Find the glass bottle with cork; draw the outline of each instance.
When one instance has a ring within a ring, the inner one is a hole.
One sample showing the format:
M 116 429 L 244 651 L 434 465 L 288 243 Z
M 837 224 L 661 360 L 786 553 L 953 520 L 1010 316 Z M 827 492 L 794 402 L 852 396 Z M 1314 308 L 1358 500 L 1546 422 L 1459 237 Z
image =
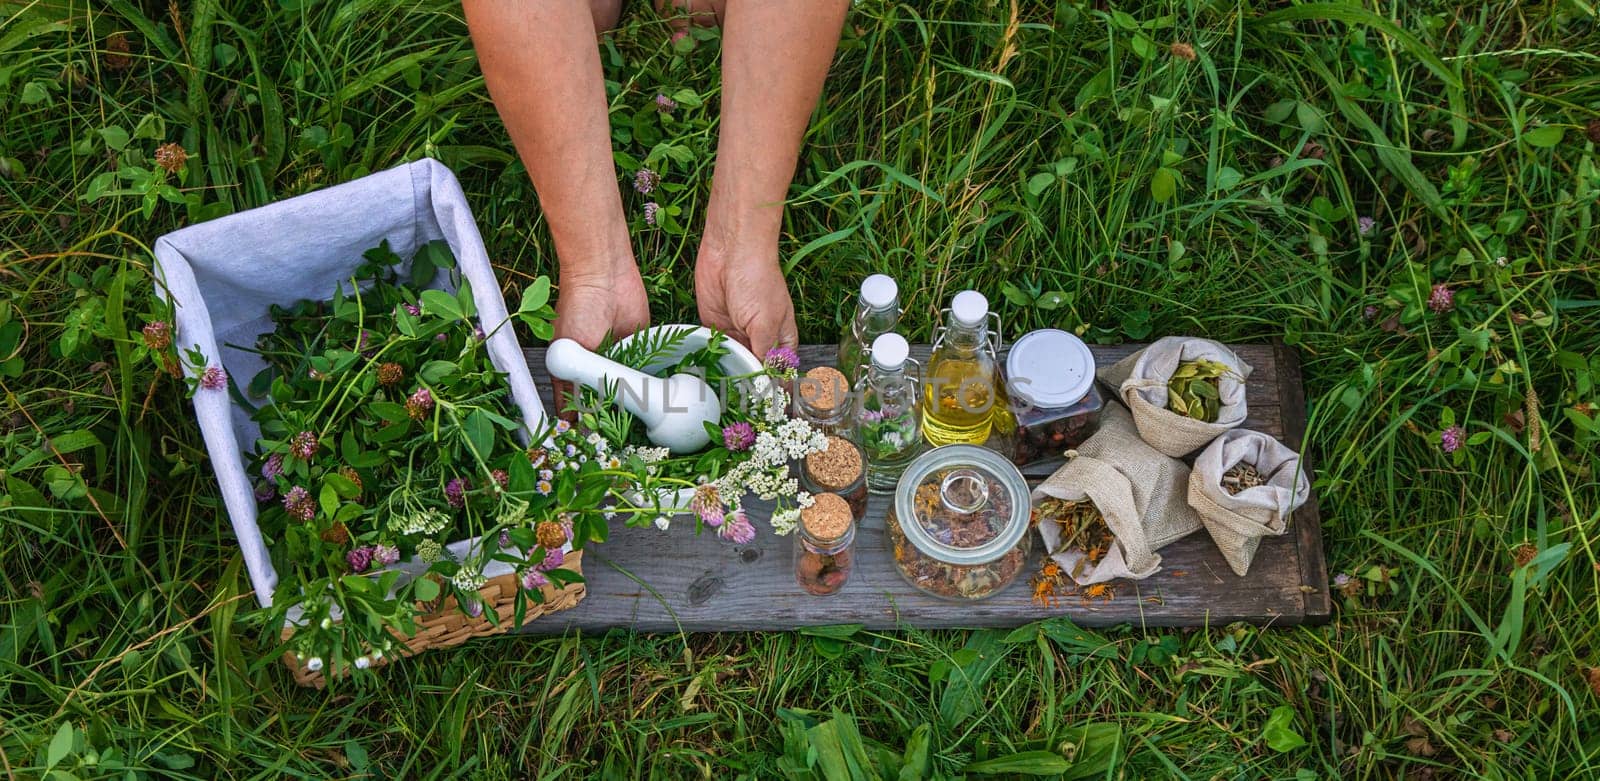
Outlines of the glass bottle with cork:
M 803 590 L 812 595 L 821 596 L 837 593 L 845 584 L 853 569 L 853 552 L 851 548 L 855 536 L 856 524 L 847 502 L 837 494 L 823 493 L 814 496 L 813 504 L 802 510 L 795 538 L 795 574 L 797 582 Z
M 989 312 L 987 299 L 976 291 L 968 290 L 957 293 L 947 311 L 945 324 L 936 332 L 925 385 L 922 426 L 923 437 L 932 445 L 965 444 L 982 445 L 990 438 L 994 408 L 999 397 L 998 353 L 1000 340 L 998 319 Z
M 856 308 L 851 320 L 843 330 L 838 351 L 838 367 L 850 387 L 854 388 L 868 366 L 864 354 L 876 338 L 895 329 L 902 313 L 899 301 L 897 283 L 885 274 L 872 274 L 862 282 Z
M 867 485 L 871 493 L 887 493 L 893 491 L 901 473 L 921 452 L 919 376 L 908 372 L 908 367 L 920 368 L 909 356 L 909 345 L 903 336 L 892 332 L 878 336 L 872 344 L 870 369 L 856 385 L 855 413 L 859 440 L 867 462 Z

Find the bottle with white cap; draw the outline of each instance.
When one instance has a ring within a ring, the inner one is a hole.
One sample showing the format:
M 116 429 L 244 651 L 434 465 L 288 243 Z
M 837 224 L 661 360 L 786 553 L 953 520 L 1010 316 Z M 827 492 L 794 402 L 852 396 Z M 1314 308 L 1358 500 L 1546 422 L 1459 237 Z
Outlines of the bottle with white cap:
M 885 274 L 872 274 L 862 282 L 856 308 L 851 320 L 843 330 L 839 344 L 838 367 L 852 388 L 859 381 L 866 364 L 863 355 L 877 337 L 894 330 L 902 313 L 899 300 L 897 283 Z
M 1000 397 L 997 353 L 999 345 L 999 325 L 990 330 L 991 315 L 986 298 L 975 290 L 959 292 L 953 299 L 944 325 L 936 331 L 932 355 L 929 362 L 923 402 L 923 436 L 933 446 L 961 443 L 982 445 L 989 439 L 992 428 L 992 414 Z
M 871 366 L 855 388 L 857 431 L 867 462 L 867 483 L 872 493 L 892 493 L 903 469 L 921 452 L 920 418 L 918 378 L 909 370 L 918 366 L 909 356 L 909 345 L 903 336 L 892 332 L 877 336 L 871 346 Z

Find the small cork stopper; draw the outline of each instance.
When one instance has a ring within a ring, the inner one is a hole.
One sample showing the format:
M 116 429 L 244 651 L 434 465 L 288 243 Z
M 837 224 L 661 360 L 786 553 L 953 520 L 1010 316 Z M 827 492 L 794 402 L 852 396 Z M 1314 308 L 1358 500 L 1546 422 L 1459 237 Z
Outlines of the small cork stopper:
M 835 368 L 827 366 L 819 366 L 808 370 L 798 384 L 798 392 L 802 402 L 821 413 L 830 413 L 840 408 L 845 402 L 848 391 L 848 383 L 843 374 Z
M 808 534 L 820 539 L 835 539 L 842 536 L 848 529 L 852 521 L 852 514 L 847 501 L 834 493 L 814 495 L 814 503 L 801 511 L 801 523 Z
M 841 489 L 850 486 L 863 473 L 863 465 L 860 450 L 848 440 L 836 435 L 831 435 L 826 438 L 827 446 L 824 450 L 807 455 L 805 459 L 805 466 L 807 473 L 814 482 L 828 488 Z

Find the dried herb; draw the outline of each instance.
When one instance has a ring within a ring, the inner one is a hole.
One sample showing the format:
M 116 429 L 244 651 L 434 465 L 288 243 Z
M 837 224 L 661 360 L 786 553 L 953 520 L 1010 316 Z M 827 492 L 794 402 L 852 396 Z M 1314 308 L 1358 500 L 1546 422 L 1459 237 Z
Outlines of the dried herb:
M 1220 362 L 1204 359 L 1181 362 L 1168 381 L 1168 410 L 1204 422 L 1216 422 L 1220 409 L 1220 397 L 1219 380 L 1230 372 L 1229 367 Z
M 1102 514 L 1092 502 L 1087 500 L 1073 501 L 1047 497 L 1038 502 L 1033 511 L 1034 523 L 1054 523 L 1059 525 L 1059 543 L 1056 549 L 1046 553 L 1051 556 L 1071 550 L 1082 551 L 1084 555 L 1074 565 L 1071 575 L 1074 579 L 1081 577 L 1086 570 L 1097 565 L 1109 551 L 1114 538 Z
M 903 533 L 900 520 L 891 506 L 886 518 L 886 526 L 892 545 L 896 565 L 908 582 L 927 593 L 944 598 L 977 600 L 993 595 L 1012 583 L 1025 565 L 1027 550 L 1024 542 L 992 561 L 971 565 L 952 564 L 925 553 L 912 544 Z M 918 517 L 907 522 L 920 522 L 928 533 L 941 543 L 960 548 L 973 548 L 984 544 L 1000 533 L 994 521 L 1010 517 L 1010 505 L 1006 487 L 998 481 L 990 481 L 989 494 L 993 513 L 974 514 L 953 512 L 939 499 L 939 487 L 944 475 L 936 472 L 915 493 L 914 504 Z
M 1231 495 L 1236 495 L 1247 489 L 1264 485 L 1267 481 L 1252 464 L 1240 462 L 1223 473 L 1221 480 L 1221 487 Z

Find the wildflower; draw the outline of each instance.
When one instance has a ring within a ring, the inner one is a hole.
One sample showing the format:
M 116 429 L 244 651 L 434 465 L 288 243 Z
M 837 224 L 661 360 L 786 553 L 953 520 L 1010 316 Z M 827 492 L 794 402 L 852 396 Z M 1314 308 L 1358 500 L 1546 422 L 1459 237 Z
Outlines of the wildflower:
M 885 413 L 881 410 L 868 409 L 862 411 L 859 416 L 860 421 L 864 423 L 875 423 L 884 419 Z
M 561 548 L 549 549 L 545 557 L 541 563 L 537 565 L 536 569 L 544 572 L 561 567 L 564 562 L 564 558 L 565 554 Z
M 441 560 L 444 555 L 443 546 L 435 540 L 429 539 L 424 539 L 417 544 L 416 551 L 416 558 L 422 562 L 427 564 L 431 564 Z
M 379 384 L 386 387 L 395 385 L 401 381 L 404 377 L 404 369 L 400 364 L 393 362 L 383 362 L 378 368 L 377 373 L 377 377 Z
M 254 489 L 254 497 L 259 504 L 268 502 L 276 497 L 276 488 L 274 484 L 270 482 L 261 482 L 256 485 Z
M 746 544 L 752 541 L 756 535 L 756 530 L 744 511 L 741 510 L 730 515 L 727 520 L 718 531 L 719 535 L 725 539 L 738 544 Z
M 547 468 L 539 470 L 539 479 L 546 481 L 553 481 L 554 477 L 554 473 L 553 470 Z
M 1441 432 L 1440 447 L 1445 454 L 1455 453 L 1464 444 L 1465 436 L 1464 429 L 1458 425 L 1453 425 L 1448 427 Z
M 633 185 L 636 191 L 644 195 L 649 195 L 655 188 L 659 182 L 659 174 L 648 168 L 642 168 L 634 174 Z
M 300 486 L 293 486 L 284 496 L 282 500 L 285 510 L 291 517 L 304 522 L 310 521 L 315 515 L 315 502 L 305 488 Z
M 657 225 L 657 220 L 660 206 L 657 202 L 651 201 L 644 204 L 643 209 L 644 217 L 647 225 L 653 226 Z
M 1344 596 L 1352 598 L 1359 596 L 1362 591 L 1363 585 L 1361 581 L 1346 573 L 1339 573 L 1334 580 L 1334 585 L 1337 590 L 1341 592 Z
M 1196 53 L 1192 45 L 1182 42 L 1175 42 L 1170 45 L 1169 50 L 1173 57 L 1183 60 L 1193 62 L 1196 58 Z
M 534 447 L 527 450 L 527 456 L 531 467 L 536 469 L 542 466 L 548 458 L 548 453 L 544 448 Z
M 219 391 L 225 389 L 227 384 L 227 374 L 221 367 L 214 365 L 209 365 L 202 372 L 199 379 L 200 388 L 210 391 Z
M 351 538 L 348 528 L 343 522 L 335 522 L 332 526 L 322 532 L 320 536 L 323 541 L 337 545 L 343 545 L 348 543 Z
M 535 528 L 536 538 L 540 546 L 549 549 L 559 549 L 566 543 L 569 537 L 568 531 L 559 523 L 552 521 L 542 521 Z
M 388 566 L 394 564 L 399 561 L 400 553 L 398 547 L 386 544 L 379 544 L 372 547 L 373 555 L 373 561 L 380 566 Z
M 784 346 L 779 346 L 771 349 L 766 353 L 765 363 L 768 368 L 781 371 L 788 371 L 797 369 L 800 363 L 798 354 L 792 347 Z
M 1360 216 L 1357 221 L 1359 235 L 1365 236 L 1371 233 L 1374 229 L 1376 224 L 1374 218 L 1367 216 Z
M 486 340 L 486 335 L 481 326 L 474 326 L 473 335 L 473 339 L 480 342 Z
M 774 512 L 771 517 L 771 524 L 775 532 L 781 535 L 785 535 L 793 531 L 799 520 L 800 514 L 800 508 L 788 508 Z
M 521 584 L 524 590 L 531 591 L 535 591 L 541 589 L 549 583 L 548 577 L 536 569 L 529 569 L 524 574 L 522 578 Z
M 170 142 L 157 147 L 154 158 L 156 164 L 170 174 L 180 173 L 185 166 L 188 156 L 183 147 L 176 143 Z
M 571 423 L 564 419 L 558 419 L 556 423 L 555 429 L 558 434 L 563 434 L 571 430 Z
M 541 479 L 536 485 L 536 489 L 539 494 L 543 496 L 547 496 L 553 491 L 553 486 L 550 480 L 546 479 Z
M 464 591 L 474 591 L 480 588 L 487 582 L 487 578 L 478 568 L 463 564 L 451 578 L 451 583 L 458 589 Z
M 708 483 L 697 486 L 690 504 L 690 509 L 708 526 L 717 527 L 722 525 L 726 511 L 716 486 Z
M 419 306 L 410 303 L 402 304 L 404 309 L 410 316 L 421 316 L 421 310 Z
M 657 110 L 663 113 L 669 113 L 677 107 L 676 101 L 664 94 L 658 94 L 655 99 L 655 103 Z M 677 38 L 681 37 L 681 34 L 674 37 Z
M 659 530 L 664 531 L 668 530 L 670 523 L 670 518 L 665 515 L 660 515 L 654 519 L 653 523 Z
M 352 549 L 346 553 L 346 561 L 352 573 L 363 573 L 369 569 L 374 557 L 374 549 L 368 545 Z
M 364 329 L 358 334 L 356 342 L 355 350 L 368 357 L 371 355 L 372 337 L 371 333 Z
M 444 491 L 447 502 L 455 509 L 462 509 L 465 505 L 465 494 L 470 488 L 470 483 L 462 477 L 455 477 L 446 483 Z
M 417 390 L 405 401 L 405 407 L 408 414 L 413 420 L 421 420 L 425 418 L 433 411 L 434 401 L 430 390 L 424 387 Z
M 1454 292 L 1446 285 L 1441 283 L 1433 286 L 1427 302 L 1427 307 L 1435 313 L 1444 314 L 1454 309 Z
M 314 457 L 318 449 L 318 439 L 316 433 L 309 431 L 301 431 L 293 436 L 290 442 L 290 454 L 302 460 L 308 460 Z
M 142 330 L 144 344 L 151 350 L 164 350 L 171 345 L 171 325 L 165 321 L 158 320 L 147 324 Z
M 730 424 L 723 428 L 722 434 L 725 447 L 731 452 L 742 452 L 747 450 L 756 442 L 756 434 L 753 426 L 747 422 L 741 421 Z
M 283 454 L 273 453 L 267 460 L 263 466 L 261 472 L 263 478 L 270 480 L 274 480 L 283 473 Z
M 391 530 L 403 535 L 416 534 L 433 534 L 443 530 L 450 523 L 450 519 L 443 513 L 433 508 L 426 508 L 406 515 L 396 514 L 391 517 L 388 525 Z
M 1377 306 L 1368 304 L 1363 310 L 1363 319 L 1370 321 L 1376 318 L 1380 311 Z
M 512 543 L 508 530 L 502 530 L 499 534 L 497 539 L 499 548 L 504 549 L 509 548 Z

